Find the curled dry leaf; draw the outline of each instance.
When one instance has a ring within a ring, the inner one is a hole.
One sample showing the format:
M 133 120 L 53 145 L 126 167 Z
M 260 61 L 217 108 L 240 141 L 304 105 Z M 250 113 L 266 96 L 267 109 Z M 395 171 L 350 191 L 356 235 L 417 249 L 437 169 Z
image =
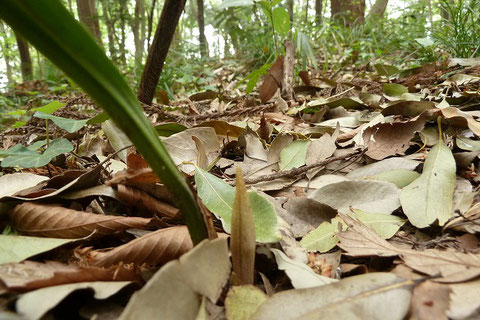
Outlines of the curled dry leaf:
M 69 265 L 53 261 L 48 261 L 44 263 L 32 261 L 25 261 L 20 263 L 12 263 L 0 265 L 0 279 L 8 289 L 23 292 L 41 288 L 71 283 L 95 281 L 141 281 L 134 268 L 128 269 L 124 266 L 113 268 L 87 267 L 81 267 L 74 265 Z
M 137 217 L 129 217 L 102 215 L 73 210 L 61 207 L 26 202 L 15 207 L 10 213 L 10 217 L 13 222 L 14 227 L 23 234 L 34 236 L 65 238 L 73 239 L 85 237 L 95 232 L 96 235 L 106 235 L 125 230 L 136 228 L 143 228 L 152 223 L 152 219 L 141 218 Z
M 397 248 L 380 237 L 371 229 L 350 217 L 342 214 L 342 219 L 347 223 L 348 229 L 337 234 L 340 241 L 337 245 L 352 256 L 399 256 L 407 266 L 415 270 L 431 276 L 441 276 L 434 281 L 449 282 L 459 282 L 468 280 L 480 276 L 480 256 L 473 254 L 456 252 L 452 250 L 445 250 L 429 249 L 422 251 L 417 251 L 409 249 Z
M 269 70 L 259 90 L 260 98 L 263 104 L 272 98 L 279 87 L 281 83 L 283 75 L 283 67 L 284 57 L 280 55 Z
M 158 200 L 147 193 L 138 189 L 119 184 L 117 187 L 117 196 L 120 201 L 127 205 L 132 206 L 138 209 L 148 211 L 139 213 L 138 215 L 143 216 L 148 216 L 155 215 L 168 218 L 169 219 L 174 219 L 179 218 L 180 214 L 180 210 L 167 203 Z
M 193 248 L 193 244 L 186 226 L 178 226 L 158 230 L 141 237 L 108 251 L 94 251 L 90 252 L 89 257 L 93 265 L 106 267 L 120 263 L 134 263 L 139 265 L 144 264 L 152 265 L 163 264 L 179 257 L 186 252 Z

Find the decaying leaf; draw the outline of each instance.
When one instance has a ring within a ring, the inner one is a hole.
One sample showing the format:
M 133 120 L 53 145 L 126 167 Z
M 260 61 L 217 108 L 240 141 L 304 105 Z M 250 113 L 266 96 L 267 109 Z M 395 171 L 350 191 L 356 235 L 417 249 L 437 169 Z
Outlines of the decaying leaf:
M 117 187 L 117 199 L 127 205 L 131 206 L 138 209 L 137 215 L 146 217 L 151 216 L 155 216 L 164 217 L 170 219 L 178 219 L 180 216 L 180 211 L 176 208 L 169 204 L 156 199 L 147 193 L 141 190 L 123 185 L 119 184 Z
M 106 267 L 121 263 L 133 263 L 139 265 L 145 264 L 152 265 L 163 264 L 179 257 L 186 252 L 190 250 L 193 246 L 188 230 L 186 226 L 177 226 L 158 230 L 133 240 L 125 244 L 108 251 L 91 251 L 88 256 L 94 266 Z
M 235 201 L 233 206 L 231 236 L 230 246 L 232 258 L 233 273 L 232 277 L 235 285 L 253 285 L 254 281 L 254 270 L 256 239 L 254 221 L 250 204 L 250 201 L 240 168 L 237 168 Z
M 425 161 L 424 167 L 421 176 L 403 189 L 400 194 L 400 201 L 404 212 L 412 224 L 419 228 L 423 228 L 428 226 L 436 220 L 442 226 L 452 217 L 453 199 L 456 177 L 456 165 L 451 150 L 441 141 L 436 146 L 431 149 Z
M 25 261 L 20 263 L 10 263 L 0 265 L 0 279 L 8 289 L 21 292 L 34 290 L 41 288 L 65 284 L 81 282 L 102 281 L 140 281 L 139 277 L 136 273 L 135 269 L 128 269 L 123 266 L 116 268 L 82 267 L 74 265 L 68 265 L 53 261 L 47 261 L 43 263 L 32 261 Z
M 267 299 L 256 311 L 250 320 L 289 319 L 376 319 L 380 320 L 387 319 L 403 319 L 408 313 L 413 285 L 413 281 L 403 279 L 391 273 L 371 273 L 363 275 L 350 277 L 334 283 L 318 287 L 296 290 L 289 290 L 278 293 Z M 391 301 L 396 303 L 385 303 Z
M 240 286 L 232 287 L 229 291 L 225 300 L 226 316 L 228 320 L 249 320 L 258 308 L 267 298 L 264 292 L 257 288 L 251 285 L 247 285 L 245 286 Z
M 135 228 L 143 228 L 152 223 L 152 219 L 106 215 L 102 215 L 78 211 L 61 207 L 27 202 L 18 205 L 10 212 L 10 216 L 16 229 L 20 232 L 27 235 L 49 237 L 64 238 L 68 238 L 72 239 L 85 237 L 93 233 L 97 235 L 106 235 Z
M 131 319 L 154 319 L 160 317 L 167 319 L 195 319 L 200 306 L 201 296 L 206 296 L 211 302 L 216 302 L 229 278 L 230 274 L 230 265 L 228 248 L 226 239 L 217 239 L 213 240 L 205 240 L 178 260 L 172 261 L 160 269 L 141 290 L 131 298 L 120 319 L 124 320 Z
M 259 89 L 260 98 L 263 104 L 272 98 L 279 87 L 280 87 L 283 75 L 283 71 L 284 57 L 279 55 L 278 57 L 270 69 L 265 77 L 263 82 Z

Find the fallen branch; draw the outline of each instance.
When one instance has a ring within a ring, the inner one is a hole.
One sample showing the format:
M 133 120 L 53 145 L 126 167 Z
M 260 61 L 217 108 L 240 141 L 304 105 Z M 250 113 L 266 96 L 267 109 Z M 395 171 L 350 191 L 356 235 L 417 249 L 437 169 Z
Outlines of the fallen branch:
M 341 156 L 335 157 L 331 157 L 321 161 L 316 162 L 312 164 L 297 168 L 294 168 L 290 170 L 276 172 L 276 173 L 249 178 L 245 178 L 245 184 L 253 184 L 261 182 L 270 181 L 281 178 L 285 177 L 294 178 L 299 178 L 297 177 L 304 174 L 308 171 L 312 169 L 324 166 L 328 164 L 336 161 L 343 160 L 358 156 L 364 153 L 367 149 L 360 149 L 355 151 Z

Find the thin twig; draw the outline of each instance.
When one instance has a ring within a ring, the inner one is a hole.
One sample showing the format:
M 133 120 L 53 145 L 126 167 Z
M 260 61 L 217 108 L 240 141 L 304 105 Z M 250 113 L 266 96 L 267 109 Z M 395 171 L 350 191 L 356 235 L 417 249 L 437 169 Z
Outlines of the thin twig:
M 276 173 L 254 177 L 245 180 L 245 184 L 254 184 L 260 182 L 268 181 L 272 181 L 279 178 L 287 177 L 294 178 L 304 174 L 308 171 L 314 168 L 320 167 L 335 161 L 344 160 L 353 157 L 357 156 L 363 153 L 365 151 L 362 149 L 341 156 L 335 157 L 331 157 L 321 161 L 315 162 L 315 163 L 298 168 L 294 168 L 290 170 L 276 172 Z

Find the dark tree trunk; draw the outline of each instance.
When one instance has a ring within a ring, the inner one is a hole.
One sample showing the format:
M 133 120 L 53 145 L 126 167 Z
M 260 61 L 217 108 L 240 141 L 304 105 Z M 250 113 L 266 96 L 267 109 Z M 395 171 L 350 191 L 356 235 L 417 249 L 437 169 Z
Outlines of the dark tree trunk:
M 147 46 L 148 50 L 150 50 L 150 46 L 152 30 L 153 26 L 153 18 L 156 5 L 156 0 L 153 0 L 152 2 L 152 6 L 151 6 L 148 18 L 148 23 L 147 30 L 148 28 L 147 35 Z
M 186 0 L 165 0 L 165 1 L 151 47 L 149 51 L 145 67 L 142 76 L 138 92 L 138 97 L 141 102 L 149 105 L 152 103 L 158 81 L 172 40 L 180 17 L 185 6 Z
M 121 35 L 119 44 L 120 60 L 121 64 L 125 67 L 127 65 L 126 52 L 126 22 L 128 13 L 127 6 L 128 4 L 126 0 L 120 0 L 120 27 Z
M 199 30 L 199 39 L 201 56 L 204 57 L 208 57 L 208 43 L 205 34 L 205 29 L 204 8 L 204 1 L 202 0 L 197 0 L 197 18 Z
M 315 0 L 315 16 L 317 24 L 317 25 L 321 25 L 322 24 L 323 16 L 323 12 L 322 14 L 323 8 L 323 0 Z
M 331 0 L 331 15 L 333 19 L 339 23 L 343 24 L 347 26 L 364 23 L 365 17 L 364 18 L 365 8 L 365 0 Z
M 96 6 L 94 0 L 76 0 L 79 19 L 95 37 L 99 45 L 103 47 L 101 31 L 100 30 L 97 12 Z
M 33 77 L 33 70 L 32 63 L 29 50 L 29 46 L 27 42 L 18 34 L 15 32 L 16 39 L 20 57 L 20 65 L 22 76 L 23 82 L 28 81 L 32 79 Z
M 306 0 L 305 9 L 305 22 L 308 22 L 308 14 L 309 4 L 309 0 Z

